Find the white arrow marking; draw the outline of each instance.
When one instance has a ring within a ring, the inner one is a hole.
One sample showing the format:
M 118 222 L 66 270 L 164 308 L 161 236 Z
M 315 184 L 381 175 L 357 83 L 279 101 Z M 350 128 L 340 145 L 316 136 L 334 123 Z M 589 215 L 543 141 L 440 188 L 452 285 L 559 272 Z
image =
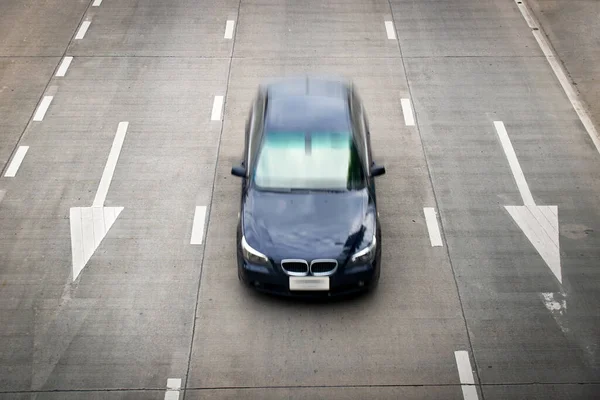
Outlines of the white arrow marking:
M 128 126 L 128 122 L 120 122 L 110 151 L 96 195 L 92 205 L 95 207 L 103 207 L 108 191 L 120 153 L 124 141 Z
M 71 207 L 70 212 L 70 219 L 73 275 L 72 276 L 73 281 L 76 279 L 104 238 L 124 208 L 120 207 L 104 207 L 104 203 L 114 172 L 127 130 L 128 122 L 120 122 L 113 143 L 92 207 Z
M 494 124 L 525 206 L 504 206 L 510 215 L 539 253 L 558 280 L 562 284 L 561 262 L 560 257 L 558 211 L 557 206 L 537 206 L 529 188 L 504 125 L 502 121 L 494 121 Z

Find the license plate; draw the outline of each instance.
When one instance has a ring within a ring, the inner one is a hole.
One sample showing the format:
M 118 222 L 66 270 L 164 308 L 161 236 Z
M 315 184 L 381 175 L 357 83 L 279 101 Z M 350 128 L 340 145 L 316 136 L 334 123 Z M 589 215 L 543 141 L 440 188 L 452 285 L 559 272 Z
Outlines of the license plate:
M 329 277 L 289 277 L 289 286 L 291 291 L 328 291 L 330 287 L 330 282 Z

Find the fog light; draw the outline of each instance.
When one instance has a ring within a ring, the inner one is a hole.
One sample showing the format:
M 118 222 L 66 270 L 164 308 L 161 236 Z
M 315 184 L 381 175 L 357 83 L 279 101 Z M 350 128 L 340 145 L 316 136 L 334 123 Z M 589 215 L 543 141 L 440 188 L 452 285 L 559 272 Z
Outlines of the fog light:
M 260 285 L 261 284 L 257 281 L 254 281 L 254 285 L 255 287 L 259 287 Z
M 363 282 L 362 280 L 358 282 L 358 286 L 361 287 L 363 287 L 365 283 L 364 284 L 364 280 Z

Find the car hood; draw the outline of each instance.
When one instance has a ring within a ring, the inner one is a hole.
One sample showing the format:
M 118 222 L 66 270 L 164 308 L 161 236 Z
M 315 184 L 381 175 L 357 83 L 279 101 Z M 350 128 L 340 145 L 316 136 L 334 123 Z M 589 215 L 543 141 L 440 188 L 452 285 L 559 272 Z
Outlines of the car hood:
M 251 189 L 245 198 L 242 219 L 243 232 L 248 244 L 276 262 L 286 258 L 314 259 L 319 258 L 334 258 L 342 261 L 366 242 L 370 242 L 375 228 L 375 208 L 367 190 L 344 192 L 313 192 L 291 193 L 267 192 Z

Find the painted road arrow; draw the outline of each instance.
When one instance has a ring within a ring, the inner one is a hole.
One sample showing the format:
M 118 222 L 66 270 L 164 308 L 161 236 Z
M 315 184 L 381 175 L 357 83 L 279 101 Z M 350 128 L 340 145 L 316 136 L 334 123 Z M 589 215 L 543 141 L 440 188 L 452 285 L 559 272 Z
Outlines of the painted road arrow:
M 549 205 L 540 206 L 536 205 L 528 186 L 505 127 L 502 121 L 494 121 L 494 125 L 499 137 L 512 172 L 524 203 L 524 206 L 505 206 L 505 208 L 533 245 L 561 284 L 562 280 L 559 239 L 558 207 Z
M 104 207 L 104 204 L 128 127 L 128 122 L 120 122 L 112 145 L 94 201 L 91 207 L 70 207 L 70 224 L 71 234 L 72 264 L 73 272 L 71 280 L 75 281 L 124 208 L 120 207 Z

